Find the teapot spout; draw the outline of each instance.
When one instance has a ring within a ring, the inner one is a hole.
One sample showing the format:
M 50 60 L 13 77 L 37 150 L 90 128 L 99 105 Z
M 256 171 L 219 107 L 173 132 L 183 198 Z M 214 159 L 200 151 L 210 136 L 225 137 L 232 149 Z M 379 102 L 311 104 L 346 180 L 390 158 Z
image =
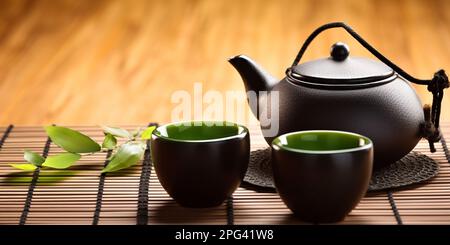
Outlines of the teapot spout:
M 248 57 L 244 55 L 238 55 L 228 60 L 239 73 L 242 78 L 247 92 L 250 91 L 254 91 L 257 93 L 260 91 L 270 91 L 275 84 L 278 83 L 278 79 L 275 78 L 258 65 L 258 64 Z

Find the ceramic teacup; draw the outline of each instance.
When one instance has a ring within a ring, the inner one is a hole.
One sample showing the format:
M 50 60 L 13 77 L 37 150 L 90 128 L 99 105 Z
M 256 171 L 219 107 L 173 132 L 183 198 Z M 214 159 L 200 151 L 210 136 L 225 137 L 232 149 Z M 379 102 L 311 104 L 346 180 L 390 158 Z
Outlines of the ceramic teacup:
M 180 205 L 188 207 L 210 207 L 219 205 L 236 190 L 244 177 L 248 165 L 250 148 L 250 140 L 247 127 L 227 122 L 192 122 L 174 123 L 158 127 L 152 132 L 151 150 L 152 158 L 157 176 L 164 189 Z
M 316 223 L 329 222 L 336 222 L 344 219 L 347 214 L 354 208 L 365 194 L 371 177 L 373 160 L 373 145 L 370 139 L 361 135 L 342 131 L 331 131 L 321 130 L 319 131 L 302 131 L 285 134 L 275 138 L 272 142 L 272 159 L 274 179 L 276 188 L 283 201 L 297 217 L 304 221 Z

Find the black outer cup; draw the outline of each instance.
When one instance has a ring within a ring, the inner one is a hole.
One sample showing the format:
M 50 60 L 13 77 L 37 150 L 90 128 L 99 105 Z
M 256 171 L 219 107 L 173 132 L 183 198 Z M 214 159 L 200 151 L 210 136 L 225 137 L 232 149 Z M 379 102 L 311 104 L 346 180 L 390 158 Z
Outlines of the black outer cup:
M 324 223 L 337 222 L 343 220 L 350 211 L 355 207 L 366 192 L 371 178 L 373 159 L 373 146 L 359 150 L 341 153 L 305 153 L 289 151 L 279 147 L 272 145 L 272 159 L 274 179 L 277 191 L 285 204 L 293 212 L 295 216 L 304 221 L 315 223 Z
M 177 141 L 157 136 L 152 134 L 151 149 L 152 158 L 157 176 L 161 184 L 168 194 L 178 203 L 182 206 L 200 208 L 218 206 L 238 188 L 245 175 L 248 166 L 250 150 L 250 140 L 247 128 L 243 133 L 224 139 L 200 141 Z

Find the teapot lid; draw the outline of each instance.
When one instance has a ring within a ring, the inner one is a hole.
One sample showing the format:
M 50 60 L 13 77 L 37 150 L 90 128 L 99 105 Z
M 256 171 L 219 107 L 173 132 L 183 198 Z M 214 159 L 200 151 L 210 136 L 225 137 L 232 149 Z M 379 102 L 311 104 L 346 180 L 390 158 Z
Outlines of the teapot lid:
M 391 68 L 383 63 L 368 58 L 356 57 L 349 57 L 349 48 L 345 43 L 338 42 L 333 45 L 331 49 L 331 57 L 327 58 L 319 59 L 303 63 L 292 67 L 290 74 L 295 80 L 299 80 L 317 84 L 365 84 L 382 80 L 384 80 L 392 76 L 394 72 Z

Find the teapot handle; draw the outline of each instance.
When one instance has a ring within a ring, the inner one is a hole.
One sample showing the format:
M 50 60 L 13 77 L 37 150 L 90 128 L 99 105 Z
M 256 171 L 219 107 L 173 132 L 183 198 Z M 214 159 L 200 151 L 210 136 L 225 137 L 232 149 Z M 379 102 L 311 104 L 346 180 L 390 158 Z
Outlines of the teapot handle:
M 441 103 L 444 95 L 444 89 L 449 88 L 449 82 L 448 77 L 443 69 L 441 69 L 435 73 L 432 79 L 428 80 L 418 79 L 412 76 L 384 56 L 366 41 L 349 26 L 342 22 L 333 22 L 321 26 L 311 33 L 305 41 L 298 53 L 291 67 L 293 67 L 297 65 L 301 59 L 310 43 L 322 32 L 328 29 L 337 28 L 342 28 L 344 29 L 365 48 L 382 62 L 393 69 L 398 74 L 407 80 L 413 83 L 423 85 L 427 85 L 427 89 L 433 94 L 433 100 L 431 108 L 431 113 L 429 106 L 425 106 L 424 110 L 425 116 L 425 120 L 421 130 L 424 137 L 428 140 L 431 152 L 435 152 L 434 143 L 442 139 L 439 127 L 441 107 Z

